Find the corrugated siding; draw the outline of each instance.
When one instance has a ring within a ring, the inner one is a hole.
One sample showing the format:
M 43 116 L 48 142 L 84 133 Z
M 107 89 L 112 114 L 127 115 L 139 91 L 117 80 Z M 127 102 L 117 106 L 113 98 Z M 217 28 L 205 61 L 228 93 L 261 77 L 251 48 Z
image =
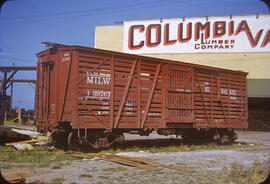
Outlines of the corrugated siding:
M 264 111 L 249 111 L 248 114 L 248 129 L 253 130 L 270 130 L 270 112 Z

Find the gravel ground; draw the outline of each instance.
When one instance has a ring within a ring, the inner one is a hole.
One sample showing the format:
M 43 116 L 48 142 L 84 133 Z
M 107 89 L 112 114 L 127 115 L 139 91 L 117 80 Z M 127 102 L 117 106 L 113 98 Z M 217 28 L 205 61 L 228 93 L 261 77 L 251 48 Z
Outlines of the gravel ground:
M 96 158 L 90 159 L 75 160 L 69 165 L 58 167 L 54 163 L 48 168 L 36 168 L 30 169 L 33 174 L 32 177 L 27 178 L 27 182 L 31 182 L 37 180 L 48 183 L 54 183 L 61 182 L 65 184 L 74 184 L 105 183 L 103 184 L 112 183 L 222 183 L 225 176 L 219 175 L 224 168 L 230 168 L 231 164 L 236 163 L 240 164 L 245 168 L 252 166 L 255 161 L 262 163 L 270 159 L 270 132 L 240 131 L 238 133 L 238 140 L 239 144 L 244 142 L 251 145 L 247 148 L 224 150 L 198 151 L 166 153 L 149 153 L 144 151 L 120 153 L 117 155 L 123 155 L 133 157 L 145 157 L 155 159 L 155 162 L 187 169 L 190 171 L 188 172 L 181 172 L 174 170 L 163 168 L 157 171 L 150 171 L 118 164 Z M 125 135 L 127 140 L 138 139 L 142 139 L 146 137 L 140 137 L 136 135 Z M 147 139 L 156 138 L 157 135 L 152 135 Z M 160 138 L 169 138 L 171 137 L 157 136 Z

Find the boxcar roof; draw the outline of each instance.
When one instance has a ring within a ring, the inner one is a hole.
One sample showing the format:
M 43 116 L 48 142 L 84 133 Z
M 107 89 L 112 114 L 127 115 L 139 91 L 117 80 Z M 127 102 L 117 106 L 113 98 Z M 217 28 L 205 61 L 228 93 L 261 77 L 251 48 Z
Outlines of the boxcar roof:
M 72 45 L 68 45 L 53 43 L 44 42 L 44 44 L 46 44 L 50 46 L 51 47 L 47 49 L 36 54 L 38 57 L 45 54 L 51 50 L 52 49 L 59 48 L 64 50 L 66 49 L 71 50 L 96 52 L 105 54 L 114 55 L 119 55 L 125 57 L 137 58 L 150 60 L 154 62 L 154 61 L 159 62 L 174 64 L 178 64 L 179 65 L 193 67 L 198 69 L 202 69 L 216 71 L 233 73 L 243 75 L 248 75 L 248 72 L 242 72 L 244 71 L 226 69 L 222 68 L 214 67 L 203 65 L 189 63 L 181 61 L 177 61 L 166 59 L 157 58 L 146 56 L 131 54 L 113 51 L 100 49 L 82 46 Z

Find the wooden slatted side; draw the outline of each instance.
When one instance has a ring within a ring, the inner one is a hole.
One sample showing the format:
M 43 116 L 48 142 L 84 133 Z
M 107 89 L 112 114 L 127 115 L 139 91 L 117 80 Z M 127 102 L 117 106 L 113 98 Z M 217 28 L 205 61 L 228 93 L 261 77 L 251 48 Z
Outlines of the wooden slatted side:
M 57 82 L 57 78 L 56 77 L 57 73 L 53 62 L 57 57 L 56 55 L 50 56 L 52 55 L 43 55 L 43 56 L 39 58 L 39 60 L 37 64 L 37 75 L 35 103 L 35 115 L 37 119 L 37 126 L 39 131 L 43 131 L 45 132 L 49 130 L 56 125 L 57 118 L 56 99 L 57 98 L 55 93 L 56 91 L 55 87 Z
M 90 128 L 105 128 L 109 129 L 118 127 L 121 128 L 139 128 L 152 126 L 153 123 L 159 123 L 162 112 L 161 105 L 162 95 L 161 91 L 162 87 L 161 73 L 159 71 L 158 74 L 155 89 L 153 92 L 149 107 L 147 105 L 151 96 L 151 91 L 154 84 L 158 66 L 158 64 L 148 60 L 144 60 L 136 61 L 136 58 L 128 58 L 116 55 L 112 56 L 104 55 L 92 52 L 94 53 L 79 54 L 78 89 L 78 112 L 79 120 L 78 127 L 83 127 L 86 125 Z M 133 76 L 131 76 L 133 65 L 135 65 Z
M 196 72 L 194 96 L 195 100 L 195 108 L 196 126 L 201 127 L 210 127 L 217 128 L 221 126 L 227 128 L 233 128 L 246 127 L 246 119 L 247 115 L 246 104 L 247 95 L 246 82 L 245 76 L 239 76 L 228 73 L 221 73 L 202 71 L 199 70 Z
M 106 55 L 94 53 L 82 53 L 78 52 L 78 71 L 77 86 L 78 90 L 77 99 L 77 122 L 75 122 L 73 126 L 76 128 L 109 128 L 110 124 L 110 109 L 111 81 L 111 77 L 110 68 L 112 59 Z
M 194 99 L 193 92 L 193 68 L 181 67 L 176 65 L 172 65 L 170 66 L 169 66 L 167 79 L 166 86 L 167 93 L 166 96 L 167 99 L 166 104 L 166 122 L 169 123 L 183 123 L 194 122 L 194 102 L 193 97 Z
M 39 121 L 52 122 L 57 123 L 63 121 L 71 122 L 73 128 L 88 128 L 93 129 L 97 128 L 110 130 L 114 128 L 142 129 L 165 128 L 179 128 L 182 123 L 187 123 L 196 128 L 245 128 L 247 123 L 247 94 L 246 73 L 225 70 L 209 67 L 183 63 L 146 57 L 93 49 L 89 49 L 75 46 L 77 47 L 65 47 L 54 50 L 48 50 L 39 55 L 39 62 L 46 61 L 53 61 L 54 65 L 51 76 L 46 70 L 42 71 L 42 67 L 38 67 L 36 104 L 37 110 L 36 114 Z M 49 85 L 50 80 L 57 81 Z M 73 57 L 66 57 L 68 52 Z

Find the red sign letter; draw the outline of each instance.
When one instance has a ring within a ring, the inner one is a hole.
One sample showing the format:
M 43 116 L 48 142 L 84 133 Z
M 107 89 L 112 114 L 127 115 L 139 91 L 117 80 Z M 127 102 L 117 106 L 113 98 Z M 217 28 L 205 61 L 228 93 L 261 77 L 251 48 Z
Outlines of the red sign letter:
M 134 50 L 142 48 L 144 44 L 144 41 L 139 41 L 141 42 L 137 45 L 134 45 L 134 30 L 137 29 L 138 29 L 141 34 L 143 32 L 145 28 L 144 25 L 132 25 L 129 29 L 128 42 L 128 46 L 130 50 Z

